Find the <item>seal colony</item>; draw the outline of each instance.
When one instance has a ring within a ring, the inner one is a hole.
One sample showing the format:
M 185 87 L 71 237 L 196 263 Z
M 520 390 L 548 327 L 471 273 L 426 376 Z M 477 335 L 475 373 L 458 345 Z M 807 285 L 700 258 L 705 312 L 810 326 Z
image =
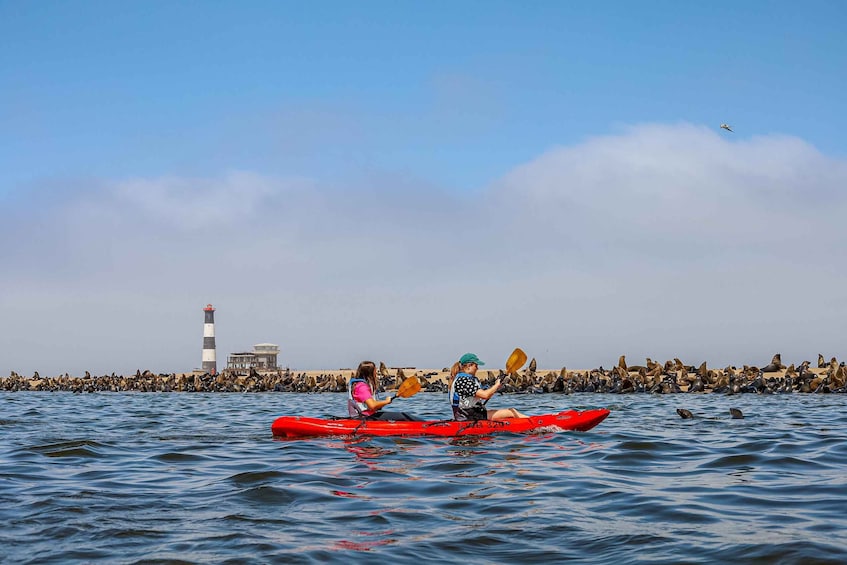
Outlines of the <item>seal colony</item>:
M 833 356 L 828 363 L 820 353 L 815 367 L 808 361 L 785 367 L 778 352 L 767 365 L 762 366 L 744 365 L 740 367 L 708 368 L 706 361 L 699 366 L 687 365 L 677 358 L 662 364 L 647 358 L 644 365 L 628 365 L 624 355 L 620 356 L 617 366 L 611 369 L 569 370 L 564 367 L 557 371 L 539 371 L 534 358 L 524 370 L 506 375 L 504 371 L 479 371 L 480 380 L 488 387 L 498 376 L 503 382 L 502 391 L 506 393 L 645 393 L 659 394 L 708 392 L 729 394 L 820 393 L 847 393 L 847 368 Z M 12 371 L 9 377 L 0 377 L 0 391 L 139 392 L 344 392 L 352 371 L 346 369 L 333 372 L 293 372 L 289 370 L 262 373 L 252 370 L 246 374 L 225 371 L 218 375 L 138 372 L 133 376 L 112 375 L 92 376 L 87 370 L 84 377 L 69 376 L 41 377 L 36 371 L 32 377 L 22 376 Z M 413 371 L 420 379 L 422 391 L 445 393 L 448 388 L 449 368 L 438 371 Z M 379 373 L 381 386 L 386 389 L 396 388 L 408 376 L 402 367 L 392 370 L 380 363 Z

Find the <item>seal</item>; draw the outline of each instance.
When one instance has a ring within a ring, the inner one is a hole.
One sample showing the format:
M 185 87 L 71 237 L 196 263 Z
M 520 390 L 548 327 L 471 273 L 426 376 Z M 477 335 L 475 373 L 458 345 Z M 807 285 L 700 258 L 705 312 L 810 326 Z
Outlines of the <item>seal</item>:
M 775 372 L 780 371 L 785 368 L 781 361 L 781 357 L 779 353 L 778 353 L 773 356 L 771 363 L 762 368 L 761 371 L 766 373 L 769 372 Z
M 705 392 L 705 386 L 702 378 L 698 375 L 689 386 L 688 391 L 689 393 L 700 392 Z
M 833 389 L 839 389 L 843 387 L 847 384 L 847 374 L 845 374 L 844 367 L 839 366 L 833 373 L 831 377 L 831 384 Z
M 744 416 L 741 410 L 736 408 L 730 408 L 729 412 L 730 412 L 732 419 L 742 419 L 745 417 Z
M 676 411 L 679 416 L 683 419 L 688 419 L 693 418 L 693 414 L 689 410 L 681 408 L 677 408 Z

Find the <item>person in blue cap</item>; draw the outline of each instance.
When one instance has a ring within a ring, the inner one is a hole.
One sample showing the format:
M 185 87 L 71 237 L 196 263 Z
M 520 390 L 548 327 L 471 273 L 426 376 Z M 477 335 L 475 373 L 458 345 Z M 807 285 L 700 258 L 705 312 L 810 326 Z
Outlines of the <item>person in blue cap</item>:
M 466 353 L 458 361 L 458 371 L 452 380 L 449 393 L 454 419 L 458 421 L 491 420 L 497 420 L 507 418 L 521 418 L 529 417 L 513 408 L 490 410 L 486 409 L 485 402 L 495 394 L 502 384 L 499 377 L 491 387 L 484 389 L 476 376 L 479 366 L 485 365 L 474 353 Z

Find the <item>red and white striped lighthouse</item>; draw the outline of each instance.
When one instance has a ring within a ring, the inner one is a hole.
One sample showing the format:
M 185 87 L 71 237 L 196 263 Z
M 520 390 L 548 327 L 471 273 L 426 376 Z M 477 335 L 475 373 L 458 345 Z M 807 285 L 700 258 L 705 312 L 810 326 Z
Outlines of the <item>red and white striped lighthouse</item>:
M 210 303 L 204 309 L 205 316 L 203 340 L 202 363 L 202 370 L 207 374 L 215 375 L 217 370 L 216 363 L 216 348 L 215 341 L 214 314 L 215 310 Z

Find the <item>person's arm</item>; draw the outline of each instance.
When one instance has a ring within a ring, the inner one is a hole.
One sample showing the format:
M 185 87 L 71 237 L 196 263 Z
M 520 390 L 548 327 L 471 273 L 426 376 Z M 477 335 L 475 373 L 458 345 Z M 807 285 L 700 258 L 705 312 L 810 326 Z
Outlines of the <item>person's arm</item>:
M 361 382 L 357 383 L 353 391 L 353 396 L 354 400 L 365 403 L 369 411 L 373 411 L 378 410 L 391 403 L 392 398 L 388 397 L 384 400 L 375 400 L 373 390 L 365 383 Z
M 499 389 L 502 383 L 498 377 L 494 385 L 486 389 L 480 388 L 475 392 L 475 396 L 484 400 L 490 399 Z
M 391 403 L 392 401 L 392 397 L 388 397 L 384 400 L 377 400 L 372 397 L 370 397 L 364 401 L 368 407 L 368 409 L 373 411 L 378 410 Z

